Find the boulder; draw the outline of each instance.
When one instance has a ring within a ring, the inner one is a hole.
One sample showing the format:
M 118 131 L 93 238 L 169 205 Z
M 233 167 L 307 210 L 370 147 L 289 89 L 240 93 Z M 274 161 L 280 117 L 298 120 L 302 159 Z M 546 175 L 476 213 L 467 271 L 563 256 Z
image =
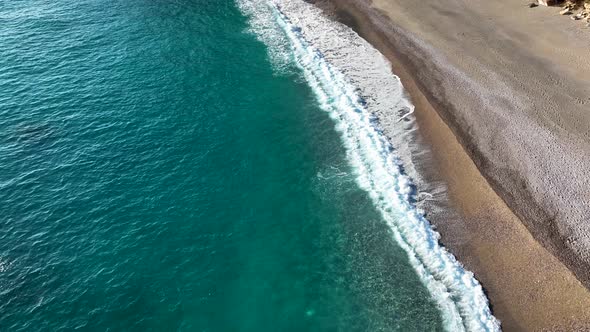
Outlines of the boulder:
M 572 12 L 569 8 L 565 8 L 563 9 L 558 13 L 561 15 L 568 15 L 572 14 Z
M 538 0 L 538 4 L 546 6 L 552 6 L 556 5 L 562 1 L 554 0 Z

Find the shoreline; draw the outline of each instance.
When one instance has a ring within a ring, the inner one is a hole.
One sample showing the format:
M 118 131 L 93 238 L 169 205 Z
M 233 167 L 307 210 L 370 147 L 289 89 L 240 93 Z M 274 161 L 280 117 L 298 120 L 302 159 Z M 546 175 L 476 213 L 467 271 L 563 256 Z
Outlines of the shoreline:
M 348 160 L 357 172 L 356 180 L 361 189 L 367 192 L 398 245 L 406 252 L 410 264 L 417 273 L 439 310 L 445 329 L 451 331 L 496 331 L 500 329 L 497 319 L 491 315 L 488 301 L 480 284 L 449 251 L 439 245 L 439 235 L 425 218 L 424 209 L 439 215 L 443 213 L 452 218 L 452 210 L 443 205 L 447 202 L 444 187 L 426 179 L 424 171 L 432 161 L 428 149 L 417 135 L 416 120 L 412 115 L 414 109 L 398 76 L 391 74 L 391 64 L 381 53 L 348 27 L 340 23 L 336 23 L 317 8 L 299 1 L 285 1 L 276 6 L 279 23 L 291 42 L 298 67 L 303 70 L 306 79 L 317 96 L 321 106 L 336 123 L 337 130 L 343 133 L 341 137 L 348 152 Z M 412 193 L 417 189 L 418 202 L 414 201 Z
M 485 158 L 477 158 L 477 146 L 462 129 L 460 121 L 452 117 L 454 105 L 440 103 L 440 98 L 432 95 L 432 85 L 439 83 L 434 79 L 424 80 L 415 65 L 424 59 L 408 59 L 420 51 L 414 40 L 400 34 L 401 28 L 386 30 L 393 25 L 385 13 L 358 1 L 331 0 L 327 1 L 312 1 L 342 22 L 352 28 L 389 59 L 394 73 L 399 76 L 416 109 L 415 116 L 422 139 L 432 152 L 435 167 L 426 174 L 427 181 L 446 183 L 451 204 L 459 214 L 459 218 L 447 219 L 450 215 L 434 214 L 428 218 L 437 228 L 442 237 L 441 241 L 469 270 L 473 271 L 486 290 L 494 313 L 502 322 L 503 328 L 508 331 L 517 330 L 535 331 L 542 330 L 577 330 L 590 327 L 590 293 L 562 262 L 570 266 L 577 264 L 561 254 L 558 260 L 553 254 L 563 252 L 566 248 L 557 246 L 548 241 L 552 230 L 540 229 L 535 231 L 535 224 L 526 224 L 520 221 L 531 216 L 511 211 L 506 203 L 522 202 L 522 197 L 512 197 L 510 192 L 502 192 L 501 187 L 479 170 L 487 167 Z M 532 219 L 546 220 L 542 208 L 536 207 Z M 528 203 L 536 202 L 533 198 L 529 198 Z M 441 114 L 441 108 L 448 108 Z M 535 237 L 530 234 L 531 228 Z

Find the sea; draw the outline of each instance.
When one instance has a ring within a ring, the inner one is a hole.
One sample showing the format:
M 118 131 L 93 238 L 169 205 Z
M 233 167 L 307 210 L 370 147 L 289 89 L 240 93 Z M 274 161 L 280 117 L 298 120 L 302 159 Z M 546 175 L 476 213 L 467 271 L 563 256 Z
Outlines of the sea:
M 417 148 L 411 144 L 413 107 L 383 57 L 352 31 L 304 0 L 21 0 L 0 2 L 0 311 L 0 331 L 499 331 L 480 283 L 442 245 L 420 207 L 421 189 L 408 161 Z

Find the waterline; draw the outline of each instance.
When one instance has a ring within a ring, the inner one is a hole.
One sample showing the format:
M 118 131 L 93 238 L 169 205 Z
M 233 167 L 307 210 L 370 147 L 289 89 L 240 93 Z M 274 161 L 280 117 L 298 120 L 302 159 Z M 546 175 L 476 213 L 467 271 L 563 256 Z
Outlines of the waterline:
M 304 12 L 308 15 L 322 15 L 316 10 L 310 9 L 311 5 L 297 1 L 280 1 L 268 3 L 278 26 L 282 29 L 288 39 L 293 59 L 314 92 L 321 107 L 335 122 L 347 152 L 347 157 L 355 172 L 358 185 L 368 193 L 382 217 L 389 226 L 397 243 L 405 250 L 414 268 L 441 311 L 445 329 L 449 331 L 500 331 L 500 324 L 491 313 L 487 299 L 479 282 L 443 247 L 438 244 L 439 234 L 435 232 L 416 205 L 416 186 L 404 170 L 405 165 L 398 151 L 382 133 L 378 119 L 370 110 L 371 102 L 378 103 L 377 98 L 369 99 L 359 94 L 359 90 L 351 81 L 349 77 L 327 59 L 322 51 L 306 39 L 305 26 L 294 25 L 289 15 L 296 12 Z M 301 14 L 296 18 L 300 21 L 313 20 L 316 27 L 323 21 L 313 17 L 305 17 Z M 398 121 L 411 116 L 406 112 L 398 115 Z M 341 58 L 346 50 L 339 49 Z

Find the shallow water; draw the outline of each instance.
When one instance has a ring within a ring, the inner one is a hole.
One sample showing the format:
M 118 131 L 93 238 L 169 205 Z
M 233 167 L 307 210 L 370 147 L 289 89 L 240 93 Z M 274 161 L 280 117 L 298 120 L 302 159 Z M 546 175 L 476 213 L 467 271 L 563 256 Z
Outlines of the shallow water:
M 323 110 L 293 61 L 278 71 L 267 46 L 248 31 L 250 22 L 231 0 L 205 1 L 24 0 L 7 2 L 0 7 L 0 19 L 5 23 L 0 31 L 0 240 L 0 331 L 98 330 L 125 331 L 429 331 L 442 329 L 440 314 L 428 292 L 367 193 L 360 189 L 333 120 Z

